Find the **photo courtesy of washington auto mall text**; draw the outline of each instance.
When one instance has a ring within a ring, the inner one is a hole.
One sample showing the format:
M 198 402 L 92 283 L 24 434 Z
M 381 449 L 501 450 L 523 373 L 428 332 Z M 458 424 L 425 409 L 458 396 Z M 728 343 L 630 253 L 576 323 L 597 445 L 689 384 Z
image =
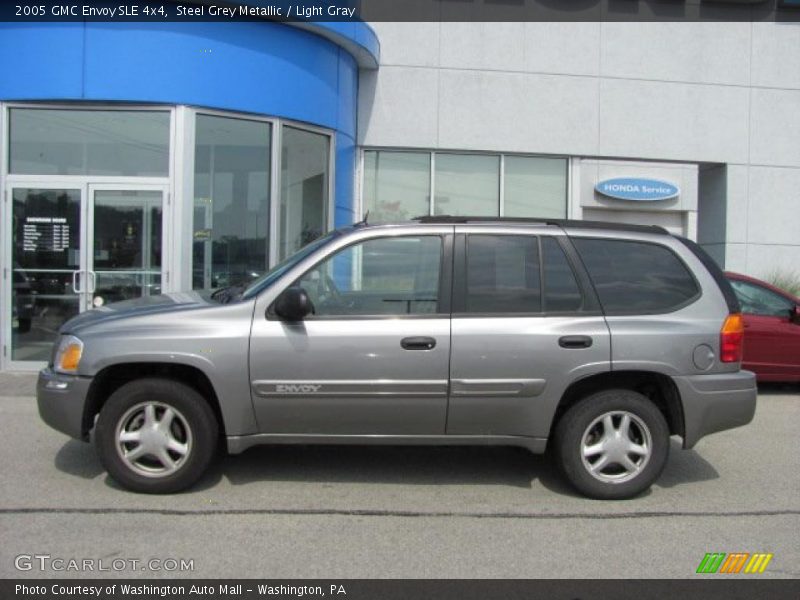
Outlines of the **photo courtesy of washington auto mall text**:
M 14 593 L 16 597 L 48 597 L 71 598 L 94 597 L 99 599 L 120 597 L 157 598 L 226 597 L 238 598 L 259 597 L 347 597 L 347 592 L 344 584 L 310 585 L 295 585 L 260 583 L 197 583 L 193 584 L 153 583 L 99 583 L 92 586 L 78 583 L 50 583 L 33 585 L 18 583 L 14 584 Z
M 800 39 L 800 0 L 16 0 L 0 7 L 0 600 L 298 599 L 397 600 L 800 600 Z

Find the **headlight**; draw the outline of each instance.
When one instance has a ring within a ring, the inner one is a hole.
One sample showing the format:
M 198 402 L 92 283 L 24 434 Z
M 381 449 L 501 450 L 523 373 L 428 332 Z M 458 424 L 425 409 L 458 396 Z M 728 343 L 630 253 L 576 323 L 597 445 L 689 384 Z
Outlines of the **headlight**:
M 55 357 L 54 362 L 54 368 L 56 372 L 72 374 L 77 373 L 78 367 L 82 354 L 84 346 L 82 341 L 76 337 L 71 335 L 66 335 L 61 337 Z

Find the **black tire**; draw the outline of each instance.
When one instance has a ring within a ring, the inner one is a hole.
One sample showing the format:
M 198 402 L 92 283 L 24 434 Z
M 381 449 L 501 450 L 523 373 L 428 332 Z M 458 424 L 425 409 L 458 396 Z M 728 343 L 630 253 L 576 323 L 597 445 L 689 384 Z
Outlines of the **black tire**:
M 102 408 L 95 428 L 94 441 L 100 460 L 111 477 L 125 488 L 136 492 L 160 494 L 178 492 L 194 484 L 204 474 L 214 457 L 218 440 L 218 422 L 207 401 L 195 390 L 177 381 L 167 379 L 149 378 L 132 381 L 122 386 L 111 395 Z M 132 452 L 140 445 L 155 448 L 161 444 L 174 444 L 185 452 L 182 454 L 168 447 L 166 460 L 146 451 L 136 459 L 124 459 L 123 454 L 133 456 Z M 118 442 L 118 434 L 139 435 L 146 429 L 151 432 L 145 441 Z M 152 407 L 150 425 L 148 429 L 148 406 Z M 167 409 L 171 409 L 171 418 L 167 419 Z
M 646 396 L 630 390 L 616 389 L 598 392 L 579 401 L 562 416 L 556 427 L 554 450 L 559 467 L 569 483 L 586 496 L 597 499 L 628 499 L 648 490 L 661 474 L 668 458 L 670 438 L 668 426 L 660 410 Z M 611 419 L 610 439 L 600 446 L 606 435 L 606 415 Z M 623 419 L 626 414 L 630 424 L 623 434 Z M 584 457 L 584 440 L 589 450 L 600 448 Z M 641 453 L 643 448 L 650 449 L 647 455 Z M 636 448 L 629 452 L 627 448 Z

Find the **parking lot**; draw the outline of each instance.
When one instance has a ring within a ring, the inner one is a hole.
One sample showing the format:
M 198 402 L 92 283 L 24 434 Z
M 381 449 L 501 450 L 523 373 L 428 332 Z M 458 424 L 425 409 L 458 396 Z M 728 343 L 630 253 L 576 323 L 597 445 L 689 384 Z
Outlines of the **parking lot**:
M 800 415 L 800 388 L 773 386 L 761 390 L 755 421 L 749 426 L 707 437 L 692 451 L 682 451 L 676 439 L 664 474 L 649 494 L 626 502 L 600 502 L 581 498 L 564 485 L 547 456 L 534 456 L 514 448 L 290 447 L 255 448 L 238 457 L 222 457 L 198 487 L 177 496 L 141 496 L 121 490 L 105 475 L 90 445 L 71 440 L 43 425 L 36 412 L 32 375 L 0 375 L 0 450 L 3 460 L 0 482 L 0 577 L 87 576 L 80 572 L 14 568 L 18 555 L 48 555 L 52 558 L 101 561 L 108 567 L 115 559 L 192 561 L 190 572 L 139 566 L 87 574 L 91 576 L 334 578 L 388 578 L 693 577 L 706 552 L 767 552 L 775 554 L 762 577 L 800 577 L 800 444 L 796 441 Z

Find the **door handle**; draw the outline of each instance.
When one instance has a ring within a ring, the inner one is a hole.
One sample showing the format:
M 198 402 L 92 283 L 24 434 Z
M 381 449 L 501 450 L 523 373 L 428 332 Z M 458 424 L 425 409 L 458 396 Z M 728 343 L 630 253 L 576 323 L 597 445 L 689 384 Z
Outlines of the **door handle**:
M 82 290 L 79 289 L 78 284 L 78 278 L 80 275 L 81 271 L 73 271 L 72 276 L 72 285 L 73 293 L 77 293 L 75 294 L 81 293 Z
M 429 337 L 410 337 L 401 339 L 401 345 L 403 349 L 410 350 L 432 350 L 436 345 L 436 339 Z
M 573 335 L 571 336 L 564 336 L 559 338 L 558 343 L 563 348 L 571 349 L 588 348 L 592 346 L 593 340 L 591 336 L 577 335 Z
M 93 271 L 87 271 L 87 282 L 90 282 L 90 289 L 87 290 L 87 293 L 94 294 L 96 290 L 96 273 Z

